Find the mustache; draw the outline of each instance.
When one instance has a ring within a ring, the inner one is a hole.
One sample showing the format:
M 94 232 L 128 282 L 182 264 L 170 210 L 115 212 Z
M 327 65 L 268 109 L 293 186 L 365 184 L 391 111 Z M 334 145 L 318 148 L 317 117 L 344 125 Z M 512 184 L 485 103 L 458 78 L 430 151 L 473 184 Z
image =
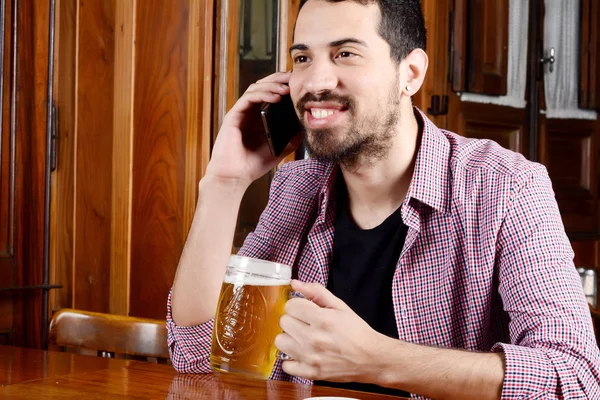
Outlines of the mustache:
M 309 102 L 335 102 L 341 104 L 352 113 L 355 104 L 354 99 L 350 97 L 337 94 L 330 91 L 325 91 L 318 95 L 311 93 L 306 93 L 297 103 L 296 107 L 300 114 L 301 115 L 306 112 L 306 104 Z

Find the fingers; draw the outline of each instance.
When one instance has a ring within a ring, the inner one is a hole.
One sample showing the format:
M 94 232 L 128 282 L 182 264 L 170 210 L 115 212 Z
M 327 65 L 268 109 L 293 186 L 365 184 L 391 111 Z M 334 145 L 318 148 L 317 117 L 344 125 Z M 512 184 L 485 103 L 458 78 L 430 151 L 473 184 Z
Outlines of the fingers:
M 289 94 L 289 88 L 286 84 L 270 81 L 259 82 L 250 85 L 246 91 L 235 104 L 231 111 L 239 112 L 243 112 L 251 108 L 256 104 L 260 104 L 264 102 L 272 103 L 276 103 L 280 101 L 282 95 L 286 95 Z
M 299 344 L 293 337 L 286 333 L 283 333 L 276 336 L 274 344 L 277 349 L 293 359 L 297 358 L 301 355 L 300 348 Z
M 282 83 L 272 82 L 258 82 L 251 84 L 248 88 L 245 93 L 266 92 L 270 92 L 282 95 L 289 93 L 289 86 Z
M 298 361 L 292 360 L 283 362 L 282 367 L 283 371 L 287 374 L 291 376 L 296 376 L 303 377 L 307 379 L 313 379 L 313 380 L 318 378 L 315 368 L 306 364 L 302 363 Z
M 303 320 L 286 313 L 280 319 L 280 326 L 283 331 L 287 333 L 293 337 L 297 337 L 309 334 L 309 324 Z
M 301 293 L 315 304 L 321 307 L 339 310 L 346 310 L 350 308 L 340 299 L 335 296 L 321 284 L 315 283 L 304 283 L 294 279 L 291 284 L 292 289 Z
M 287 71 L 289 72 L 278 72 L 261 79 L 257 81 L 257 83 L 268 82 L 275 82 L 287 84 L 289 81 L 291 76 L 291 72 Z
M 320 309 L 318 305 L 314 303 L 309 300 L 300 298 L 295 298 L 287 301 L 284 308 L 285 313 L 284 315 L 301 322 L 309 325 L 319 318 L 318 316 Z M 281 326 L 283 330 L 287 332 L 287 330 L 282 326 Z

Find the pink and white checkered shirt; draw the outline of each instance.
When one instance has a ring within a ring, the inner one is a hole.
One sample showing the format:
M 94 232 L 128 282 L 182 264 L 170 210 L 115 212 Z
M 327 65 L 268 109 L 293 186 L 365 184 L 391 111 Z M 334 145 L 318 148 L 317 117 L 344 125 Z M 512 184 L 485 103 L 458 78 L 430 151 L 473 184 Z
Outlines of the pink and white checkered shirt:
M 563 226 L 546 168 L 487 140 L 471 140 L 438 128 L 419 111 L 424 123 L 422 139 L 410 188 L 401 209 L 402 219 L 409 229 L 393 280 L 391 289 L 400 340 L 419 344 L 487 352 L 505 352 L 506 366 L 502 398 L 569 398 L 600 399 L 600 357 L 580 279 L 573 264 L 573 252 Z M 287 164 L 278 171 L 272 183 L 269 202 L 255 231 L 248 236 L 239 254 L 294 265 L 299 280 L 326 285 L 331 261 L 334 235 L 335 209 L 333 205 L 335 165 L 315 160 L 305 160 Z M 194 327 L 177 326 L 172 319 L 169 295 L 167 320 L 169 348 L 174 367 L 181 373 L 210 373 L 209 357 L 213 321 Z M 271 378 L 311 384 L 310 380 L 287 376 L 277 361 Z

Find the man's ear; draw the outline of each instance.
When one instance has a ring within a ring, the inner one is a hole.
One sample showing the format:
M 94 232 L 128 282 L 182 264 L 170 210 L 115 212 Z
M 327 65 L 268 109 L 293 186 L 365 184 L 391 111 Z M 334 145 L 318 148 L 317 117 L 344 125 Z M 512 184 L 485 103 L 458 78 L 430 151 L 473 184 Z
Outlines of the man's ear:
M 411 96 L 418 92 L 422 85 L 426 75 L 429 61 L 426 52 L 419 48 L 412 50 L 401 63 L 401 67 L 403 71 L 404 81 L 401 90 L 406 95 Z

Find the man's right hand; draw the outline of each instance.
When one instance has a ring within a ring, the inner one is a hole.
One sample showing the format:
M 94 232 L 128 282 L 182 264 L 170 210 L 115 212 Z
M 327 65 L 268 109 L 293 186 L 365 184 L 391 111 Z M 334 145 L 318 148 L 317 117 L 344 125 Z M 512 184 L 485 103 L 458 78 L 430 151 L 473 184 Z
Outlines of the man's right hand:
M 301 143 L 301 134 L 295 137 L 279 157 L 274 157 L 269 149 L 260 114 L 260 108 L 263 102 L 275 103 L 280 102 L 281 96 L 289 93 L 288 83 L 290 78 L 290 73 L 278 72 L 258 81 L 250 86 L 226 115 L 217 137 L 205 176 L 215 179 L 220 182 L 229 183 L 246 187 L 272 169 L 286 156 L 296 149 Z

